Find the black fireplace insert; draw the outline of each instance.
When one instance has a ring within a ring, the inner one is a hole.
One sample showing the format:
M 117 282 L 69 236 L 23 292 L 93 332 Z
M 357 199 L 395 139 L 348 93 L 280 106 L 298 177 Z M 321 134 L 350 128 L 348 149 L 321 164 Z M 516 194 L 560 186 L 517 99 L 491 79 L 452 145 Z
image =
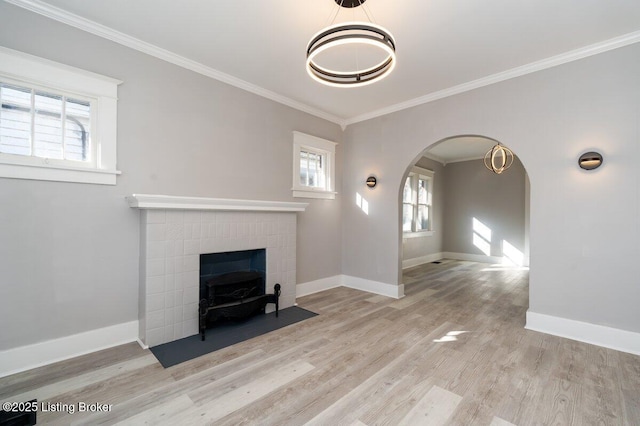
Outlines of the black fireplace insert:
M 260 271 L 236 271 L 212 277 L 203 282 L 200 289 L 201 299 L 199 305 L 199 327 L 202 341 L 204 341 L 207 327 L 220 320 L 239 320 L 257 314 L 265 312 L 266 303 L 274 303 L 276 315 L 278 317 L 279 297 L 281 293 L 281 284 L 275 284 L 273 294 L 266 294 L 264 273 Z

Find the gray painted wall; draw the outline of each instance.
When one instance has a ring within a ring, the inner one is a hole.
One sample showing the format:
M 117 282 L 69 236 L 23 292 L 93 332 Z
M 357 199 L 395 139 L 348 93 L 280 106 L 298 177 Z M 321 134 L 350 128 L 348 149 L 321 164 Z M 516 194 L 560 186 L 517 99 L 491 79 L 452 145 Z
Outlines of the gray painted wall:
M 10 5 L 0 1 L 0 45 L 123 80 L 119 89 L 118 118 L 118 168 L 122 171 L 117 186 L 108 186 L 17 180 L 0 178 L 0 316 L 0 350 L 64 336 L 111 325 L 137 320 L 138 299 L 139 212 L 128 207 L 124 196 L 135 193 L 310 202 L 307 211 L 298 215 L 297 267 L 299 283 L 341 274 L 341 196 L 332 201 L 292 198 L 292 131 L 296 130 L 341 143 L 340 126 L 287 107 Z M 337 147 L 337 189 L 341 187 L 342 144 Z
M 429 236 L 408 238 L 403 238 L 403 260 L 413 259 L 442 252 L 443 236 L 445 229 L 444 216 L 445 176 L 444 172 L 445 168 L 441 163 L 425 157 L 421 157 L 415 165 L 419 167 L 434 171 L 433 205 L 433 235 Z
M 499 175 L 489 172 L 485 167 L 482 160 L 465 161 L 447 164 L 444 171 L 445 215 L 443 251 L 447 252 L 486 255 L 474 242 L 473 218 L 475 218 L 491 230 L 491 235 L 488 242 L 490 246 L 490 256 L 503 256 L 503 239 L 512 245 L 524 256 L 525 248 L 525 171 L 520 161 L 516 158 L 511 168 Z
M 407 165 L 415 161 L 427 147 L 446 138 L 461 135 L 483 135 L 500 141 L 512 148 L 526 168 L 531 184 L 530 217 L 530 311 L 640 332 L 640 310 L 636 307 L 640 296 L 639 274 L 640 242 L 640 170 L 637 166 L 640 150 L 640 45 L 636 44 L 349 126 L 344 139 L 343 199 L 348 200 L 362 187 L 362 179 L 371 168 L 376 168 L 384 182 L 369 199 L 370 216 L 362 217 L 353 203 L 343 203 L 343 274 L 385 283 L 398 284 L 400 280 L 401 238 L 399 215 L 400 188 Z M 593 148 L 603 153 L 604 167 L 586 173 L 577 166 L 578 155 Z

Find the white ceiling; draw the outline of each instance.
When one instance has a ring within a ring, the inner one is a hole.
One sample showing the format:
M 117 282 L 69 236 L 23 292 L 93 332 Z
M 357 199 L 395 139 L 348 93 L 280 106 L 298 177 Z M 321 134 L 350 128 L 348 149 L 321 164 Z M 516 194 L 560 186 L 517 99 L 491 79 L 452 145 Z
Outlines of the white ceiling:
M 431 148 L 426 154 L 427 157 L 434 159 L 444 164 L 454 162 L 472 160 L 483 158 L 486 153 L 498 142 L 484 137 L 468 136 L 462 136 L 445 140 Z
M 397 66 L 390 76 L 372 85 L 356 88 L 335 88 L 322 85 L 311 79 L 305 71 L 305 50 L 310 37 L 331 22 L 330 15 L 338 8 L 334 0 L 279 1 L 271 0 L 45 0 L 5 0 L 12 3 L 138 49 L 226 82 L 344 125 L 596 53 L 640 41 L 640 0 L 368 0 L 366 5 L 377 23 L 385 27 L 394 35 L 397 45 Z M 336 22 L 365 18 L 361 8 L 340 10 Z

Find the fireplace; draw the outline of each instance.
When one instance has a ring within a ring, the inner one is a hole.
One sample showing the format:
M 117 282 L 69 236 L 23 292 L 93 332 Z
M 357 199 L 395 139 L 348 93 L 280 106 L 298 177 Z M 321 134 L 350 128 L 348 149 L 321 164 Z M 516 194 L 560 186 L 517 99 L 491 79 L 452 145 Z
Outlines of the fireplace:
M 275 303 L 276 315 L 278 315 L 279 301 L 281 290 L 280 284 L 276 283 L 272 294 L 267 294 L 265 290 L 266 260 L 266 249 L 261 249 L 205 254 L 200 255 L 200 277 L 199 328 L 202 340 L 204 341 L 206 328 L 214 326 L 216 322 L 228 320 L 240 320 L 258 314 L 264 314 L 266 303 Z
M 150 347 L 190 336 L 199 334 L 200 268 L 200 256 L 204 254 L 262 249 L 266 248 L 264 273 L 266 293 L 272 293 L 276 283 L 281 285 L 279 308 L 283 309 L 294 305 L 296 292 L 296 213 L 304 211 L 307 204 L 275 201 L 241 200 L 135 194 L 127 198 L 130 206 L 140 210 L 140 240 L 139 323 L 139 338 L 143 344 Z M 264 311 L 269 314 L 276 306 L 268 302 Z M 234 272 L 230 269 L 218 274 Z

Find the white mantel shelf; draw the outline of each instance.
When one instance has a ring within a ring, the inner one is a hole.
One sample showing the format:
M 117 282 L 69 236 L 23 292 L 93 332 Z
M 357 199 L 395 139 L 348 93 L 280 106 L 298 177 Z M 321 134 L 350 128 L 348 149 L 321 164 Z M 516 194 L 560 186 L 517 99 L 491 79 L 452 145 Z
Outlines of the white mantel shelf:
M 241 211 L 260 211 L 283 212 L 304 212 L 309 203 L 254 200 L 228 199 L 173 196 L 141 194 L 134 194 L 126 198 L 131 208 L 146 209 L 189 210 Z

